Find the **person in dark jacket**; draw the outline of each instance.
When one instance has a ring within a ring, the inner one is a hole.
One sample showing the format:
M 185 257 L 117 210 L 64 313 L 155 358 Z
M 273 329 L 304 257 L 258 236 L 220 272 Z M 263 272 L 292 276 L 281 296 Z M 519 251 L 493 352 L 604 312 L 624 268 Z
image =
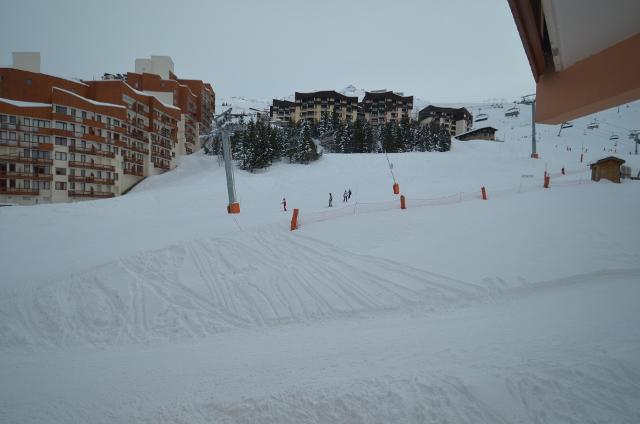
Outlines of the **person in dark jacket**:
M 348 192 L 348 196 L 347 199 L 349 200 L 352 194 L 352 192 L 350 188 L 349 188 Z
M 329 193 L 329 202 L 328 207 L 332 207 L 332 199 L 333 201 L 332 193 Z
M 287 207 L 286 198 L 283 198 L 282 202 L 281 203 L 283 206 L 283 208 L 285 212 L 287 211 Z

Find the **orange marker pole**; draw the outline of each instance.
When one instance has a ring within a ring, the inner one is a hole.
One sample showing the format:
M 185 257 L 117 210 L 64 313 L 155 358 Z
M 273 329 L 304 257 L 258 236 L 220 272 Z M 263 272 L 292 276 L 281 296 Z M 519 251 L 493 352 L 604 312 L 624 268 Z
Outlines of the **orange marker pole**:
M 398 183 L 394 183 L 393 186 L 393 190 L 394 194 L 398 195 L 399 193 L 400 195 L 399 185 Z
M 400 205 L 401 209 L 406 209 L 406 204 L 405 197 L 406 196 L 402 195 L 400 197 Z
M 549 188 L 550 182 L 550 176 L 545 176 L 544 181 L 544 188 Z
M 292 217 L 291 222 L 291 231 L 296 230 L 298 227 L 298 220 L 299 210 L 298 208 L 294 208 Z
M 485 187 L 483 187 L 485 186 L 481 187 L 482 198 L 483 200 L 487 200 L 487 196 Z

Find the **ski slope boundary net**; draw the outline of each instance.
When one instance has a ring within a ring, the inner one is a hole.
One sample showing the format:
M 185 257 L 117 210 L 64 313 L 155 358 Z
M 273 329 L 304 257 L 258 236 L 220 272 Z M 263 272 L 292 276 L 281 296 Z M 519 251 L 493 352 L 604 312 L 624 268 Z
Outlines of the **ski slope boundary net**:
M 399 197 L 397 201 L 392 201 L 361 203 L 333 208 L 317 212 L 301 213 L 298 219 L 298 227 L 354 215 L 401 209 Z M 425 207 L 447 205 L 482 199 L 480 188 L 476 192 L 460 192 L 451 195 L 431 198 L 409 198 L 405 196 L 406 208 Z M 550 188 L 575 186 L 590 183 L 590 179 L 586 178 L 586 173 L 591 172 L 583 168 L 567 171 L 547 174 L 551 177 Z M 522 183 L 517 186 L 504 189 L 494 190 L 488 189 L 488 199 L 497 198 L 544 189 L 542 181 L 533 180 L 528 183 Z M 574 177 L 567 179 L 563 177 Z

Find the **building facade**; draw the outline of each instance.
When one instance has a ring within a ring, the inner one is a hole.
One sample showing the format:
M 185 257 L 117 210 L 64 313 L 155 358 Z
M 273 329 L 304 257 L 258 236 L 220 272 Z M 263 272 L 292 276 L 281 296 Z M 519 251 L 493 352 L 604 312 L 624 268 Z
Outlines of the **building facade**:
M 427 125 L 433 122 L 445 127 L 450 133 L 452 137 L 466 132 L 471 129 L 473 121 L 473 115 L 465 108 L 454 108 L 440 107 L 429 105 L 418 112 L 418 120 L 421 125 Z
M 293 118 L 296 112 L 296 103 L 294 102 L 283 100 L 273 99 L 273 101 L 269 111 L 270 119 L 272 122 L 281 123 L 285 123 L 294 121 Z
M 210 85 L 192 80 L 183 83 L 176 79 L 162 80 L 155 74 L 138 74 L 131 76 L 131 83 L 140 85 L 137 89 L 126 81 L 118 79 L 90 81 L 75 81 L 39 73 L 12 68 L 0 68 L 0 202 L 22 204 L 48 203 L 113 197 L 122 194 L 146 176 L 157 174 L 176 167 L 176 156 L 190 153 L 199 147 L 199 128 L 209 128 L 214 111 L 214 94 Z
M 332 90 L 330 91 L 321 91 L 306 93 L 295 92 L 295 109 L 292 121 L 297 122 L 303 120 L 313 120 L 319 122 L 324 114 L 332 115 L 336 113 L 341 121 L 356 121 L 358 112 L 358 97 L 354 96 L 347 96 Z
M 393 122 L 398 122 L 404 119 L 410 119 L 411 113 L 413 109 L 413 96 L 403 96 L 390 91 L 376 91 L 372 92 L 365 92 L 365 95 L 360 105 L 365 120 L 373 125 L 378 125 Z
M 483 128 L 478 128 L 455 136 L 456 139 L 461 141 L 478 140 L 484 140 L 495 141 L 495 134 L 498 129 L 491 127 L 481 127 Z

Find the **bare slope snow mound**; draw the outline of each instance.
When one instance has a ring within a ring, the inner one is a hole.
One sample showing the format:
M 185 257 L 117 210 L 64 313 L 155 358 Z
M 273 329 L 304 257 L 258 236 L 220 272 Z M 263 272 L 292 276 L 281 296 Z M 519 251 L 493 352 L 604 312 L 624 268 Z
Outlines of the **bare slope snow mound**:
M 198 239 L 120 259 L 58 281 L 49 282 L 4 299 L 0 304 L 0 346 L 7 348 L 32 345 L 69 345 L 82 344 L 103 345 L 137 342 L 163 342 L 200 337 L 232 329 L 333 318 L 382 310 L 403 308 L 412 305 L 435 306 L 466 298 L 477 292 L 478 287 L 380 258 L 361 256 L 322 242 L 289 234 L 277 228 L 225 237 Z

